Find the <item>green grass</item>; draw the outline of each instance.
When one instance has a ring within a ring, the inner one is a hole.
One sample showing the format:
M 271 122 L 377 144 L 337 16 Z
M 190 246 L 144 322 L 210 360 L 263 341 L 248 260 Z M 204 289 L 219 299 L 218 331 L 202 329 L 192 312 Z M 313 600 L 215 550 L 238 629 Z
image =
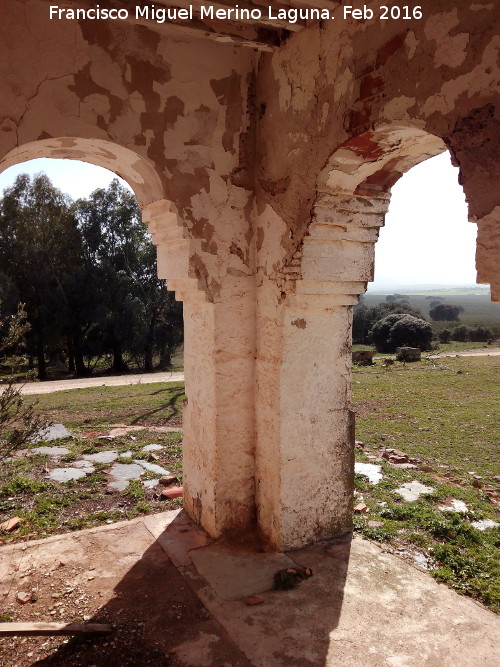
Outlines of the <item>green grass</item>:
M 406 453 L 446 465 L 457 466 L 466 472 L 472 471 L 489 477 L 500 474 L 500 453 L 496 437 L 499 419 L 498 398 L 500 387 L 500 357 L 445 358 L 434 363 L 426 361 L 405 365 L 397 364 L 385 370 L 379 366 L 353 368 L 353 396 L 357 417 L 357 438 L 367 444 L 403 449 Z
M 39 412 L 48 415 L 53 422 L 65 424 L 68 428 L 78 426 L 92 428 L 100 427 L 115 423 L 123 423 L 129 425 L 159 425 L 175 420 L 180 423 L 184 398 L 184 385 L 180 382 L 164 383 L 140 384 L 123 386 L 99 387 L 71 390 L 36 396 Z
M 356 438 L 364 443 L 364 451 L 356 450 L 357 460 L 370 461 L 383 448 L 395 448 L 419 459 L 428 471 L 398 469 L 381 460 L 384 479 L 374 487 L 361 475 L 355 477 L 356 494 L 369 507 L 370 513 L 354 516 L 355 529 L 366 537 L 385 544 L 385 548 L 396 553 L 419 553 L 428 557 L 431 575 L 461 593 L 476 598 L 500 614 L 500 566 L 499 562 L 500 528 L 477 531 L 470 522 L 481 519 L 500 521 L 500 512 L 486 492 L 485 487 L 499 488 L 500 460 L 498 442 L 498 401 L 500 358 L 496 357 L 446 359 L 434 364 L 425 361 L 404 366 L 398 364 L 385 371 L 380 367 L 353 368 L 353 397 L 357 414 Z M 431 496 L 422 496 L 417 502 L 407 503 L 393 491 L 402 483 L 416 480 L 435 489 Z M 463 500 L 469 509 L 466 514 L 439 510 L 439 505 L 451 498 Z M 471 471 L 481 476 L 480 480 L 473 478 Z

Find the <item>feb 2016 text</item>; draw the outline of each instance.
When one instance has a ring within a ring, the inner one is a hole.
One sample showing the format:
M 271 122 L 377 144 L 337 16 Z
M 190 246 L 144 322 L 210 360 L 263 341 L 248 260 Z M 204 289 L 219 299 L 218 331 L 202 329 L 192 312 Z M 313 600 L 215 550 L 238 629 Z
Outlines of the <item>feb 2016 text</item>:
M 187 7 L 158 7 L 154 4 L 137 6 L 133 9 L 101 8 L 98 4 L 91 8 L 71 8 L 49 5 L 49 19 L 54 20 L 126 20 L 130 19 L 151 21 L 162 23 L 169 21 L 201 19 L 238 21 L 283 20 L 293 23 L 304 20 L 335 20 L 336 18 L 356 20 L 369 20 L 373 19 L 386 20 L 418 20 L 423 18 L 421 5 L 382 5 L 376 8 L 371 8 L 366 5 L 358 6 L 345 5 L 335 11 L 327 9 L 290 7 L 277 9 L 270 6 L 266 7 L 242 8 L 238 6 L 223 8 L 206 3 L 199 6 L 188 5 Z

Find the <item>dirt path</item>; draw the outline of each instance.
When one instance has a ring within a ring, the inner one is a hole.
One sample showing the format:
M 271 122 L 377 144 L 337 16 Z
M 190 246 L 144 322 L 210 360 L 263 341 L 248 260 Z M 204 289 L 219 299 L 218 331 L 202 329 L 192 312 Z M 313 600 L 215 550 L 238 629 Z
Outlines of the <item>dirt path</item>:
M 131 374 L 132 375 L 109 376 L 40 382 L 35 382 L 24 385 L 19 384 L 23 394 L 27 395 L 44 394 L 67 390 L 93 387 L 108 386 L 117 386 L 137 384 L 146 384 L 160 382 L 171 382 L 184 381 L 184 372 L 159 372 L 157 373 Z
M 432 359 L 451 357 L 457 357 L 480 356 L 500 356 L 500 348 L 488 348 L 490 349 L 485 349 L 469 350 L 461 352 L 449 353 L 444 352 L 442 353 L 438 353 L 428 356 Z
M 165 382 L 184 381 L 184 372 L 159 372 L 157 373 L 152 373 L 86 378 L 29 383 L 25 385 L 16 385 L 22 388 L 22 394 L 29 395 L 44 394 L 67 390 L 104 386 L 118 386 L 136 384 L 145 384 L 159 382 Z M 432 359 L 436 359 L 449 357 L 488 356 L 500 356 L 500 348 L 496 348 L 472 350 L 454 353 L 437 353 L 429 356 Z

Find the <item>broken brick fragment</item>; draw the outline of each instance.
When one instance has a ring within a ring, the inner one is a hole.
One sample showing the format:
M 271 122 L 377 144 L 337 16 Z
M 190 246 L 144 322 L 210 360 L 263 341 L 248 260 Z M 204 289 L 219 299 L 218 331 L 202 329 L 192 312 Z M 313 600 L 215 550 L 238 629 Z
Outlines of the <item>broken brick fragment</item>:
M 172 486 L 165 489 L 161 491 L 161 496 L 165 498 L 172 499 L 180 497 L 183 497 L 183 487 L 176 486 Z
M 19 517 L 14 517 L 12 518 L 7 520 L 1 523 L 0 524 L 0 529 L 4 531 L 10 532 L 18 528 L 21 522 L 21 518 Z

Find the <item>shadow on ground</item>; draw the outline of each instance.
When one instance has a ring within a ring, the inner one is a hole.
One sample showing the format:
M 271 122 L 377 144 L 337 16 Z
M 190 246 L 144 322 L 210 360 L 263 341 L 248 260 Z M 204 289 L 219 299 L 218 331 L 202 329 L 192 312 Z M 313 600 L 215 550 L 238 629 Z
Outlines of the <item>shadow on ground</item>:
M 317 614 L 321 611 L 329 631 L 337 627 L 343 600 L 343 590 L 348 568 L 351 537 L 322 544 L 322 554 L 326 549 L 335 584 L 329 591 L 327 608 L 322 601 L 325 592 L 320 579 L 315 580 L 315 574 L 291 591 L 264 590 L 272 586 L 272 573 L 283 565 L 314 567 L 316 557 L 305 550 L 286 555 L 270 552 L 259 543 L 247 545 L 214 544 L 181 512 L 165 527 L 164 514 L 146 518 L 148 528 L 157 538 L 111 590 L 106 591 L 107 602 L 86 621 L 113 625 L 111 635 L 73 638 L 33 664 L 38 666 L 95 667 L 121 665 L 187 667 L 245 667 L 265 665 L 285 665 L 307 667 L 326 665 L 330 632 L 324 633 L 325 623 L 317 624 Z M 100 584 L 105 587 L 113 560 L 119 568 L 121 548 L 112 531 L 88 531 L 88 538 L 104 560 L 99 575 L 103 577 Z M 243 598 L 253 591 L 264 601 L 255 607 L 245 604 Z M 131 532 L 129 536 L 139 546 L 141 541 Z M 144 528 L 142 523 L 133 528 L 136 533 Z M 251 663 L 244 655 L 250 651 Z M 297 611 L 302 620 L 297 624 Z

